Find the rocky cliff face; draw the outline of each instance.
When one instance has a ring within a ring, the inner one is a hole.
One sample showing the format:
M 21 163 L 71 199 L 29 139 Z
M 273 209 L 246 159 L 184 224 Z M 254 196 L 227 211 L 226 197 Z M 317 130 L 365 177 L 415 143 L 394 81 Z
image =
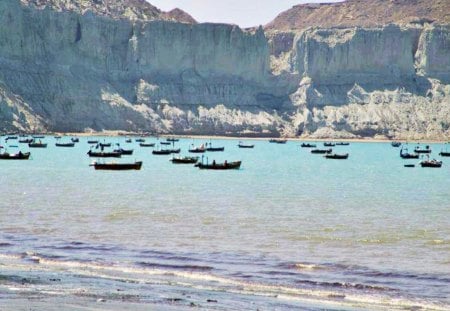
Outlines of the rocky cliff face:
M 450 125 L 450 28 L 439 19 L 437 24 L 420 23 L 363 27 L 305 28 L 275 29 L 271 23 L 267 28 L 244 31 L 236 26 L 220 24 L 197 24 L 179 11 L 166 13 L 137 0 L 116 1 L 108 0 L 2 0 L 0 6 L 0 125 L 3 129 L 73 131 L 112 129 L 137 131 L 142 130 L 176 133 L 251 135 L 276 135 L 326 137 L 380 136 L 402 138 L 448 138 Z M 407 1 L 378 0 L 378 2 L 401 2 L 403 6 Z M 352 0 L 353 5 L 364 1 Z

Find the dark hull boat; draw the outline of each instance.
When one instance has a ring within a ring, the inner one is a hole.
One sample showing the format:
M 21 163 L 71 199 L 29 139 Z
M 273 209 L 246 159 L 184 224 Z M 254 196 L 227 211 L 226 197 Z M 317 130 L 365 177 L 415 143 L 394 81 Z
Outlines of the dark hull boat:
M 39 142 L 37 143 L 30 143 L 28 144 L 29 148 L 47 148 L 47 143 L 43 143 Z
M 31 143 L 35 140 L 31 138 L 28 139 L 22 139 L 17 142 L 22 143 L 28 143 L 26 144 Z
M 3 160 L 28 160 L 30 156 L 30 152 L 25 153 L 19 152 L 20 153 L 11 154 L 6 152 L 1 154 L 0 155 L 0 159 Z
M 111 143 L 99 143 L 100 147 L 104 148 L 105 147 L 111 147 Z
M 90 144 L 98 144 L 98 140 L 88 140 L 87 143 Z
M 193 149 L 192 149 L 187 150 L 191 153 L 204 153 L 206 150 L 203 148 L 195 148 Z
M 139 147 L 153 147 L 156 145 L 153 143 L 145 143 L 141 142 L 139 145 L 141 146 Z
M 171 145 L 172 143 L 168 141 L 161 141 L 160 144 L 163 145 Z
M 438 161 L 433 159 L 434 160 L 425 160 L 420 162 L 421 167 L 439 168 L 442 166 L 442 161 Z
M 401 142 L 399 142 L 393 141 L 395 142 L 391 142 L 391 146 L 394 147 L 400 147 L 401 146 Z
M 325 158 L 330 159 L 346 159 L 350 156 L 349 155 L 348 153 L 344 154 L 328 154 L 324 156 Z
M 127 150 L 129 149 L 125 149 L 119 148 L 121 149 L 115 149 L 114 152 L 118 152 L 119 154 L 119 152 L 123 155 L 132 155 L 133 153 L 133 149 Z
M 143 138 L 139 138 L 135 139 L 135 143 L 136 142 L 142 143 L 145 142 L 145 139 Z
M 55 143 L 55 146 L 58 147 L 74 147 L 75 145 L 76 144 L 72 142 L 70 143 Z
M 79 142 L 79 138 L 71 138 L 71 140 L 74 144 L 75 143 Z
M 125 142 L 127 143 L 131 143 L 133 141 L 130 139 L 126 139 Z
M 428 154 L 432 152 L 431 148 L 428 146 L 426 146 L 425 149 L 421 149 L 418 147 L 417 146 L 414 150 L 415 153 L 424 154 Z
M 346 142 L 339 142 L 335 144 L 338 146 L 347 146 L 351 144 L 347 142 Z
M 176 138 L 167 138 L 166 141 L 169 142 L 177 142 L 180 140 Z
M 245 148 L 249 149 L 254 148 L 254 145 L 252 144 L 245 144 L 241 142 L 239 142 L 238 147 L 241 148 Z
M 172 154 L 171 150 L 166 150 L 162 149 L 164 150 L 154 150 L 153 149 L 152 154 L 157 155 L 168 155 Z
M 407 150 L 402 148 L 400 151 L 400 157 L 403 159 L 417 159 L 419 158 L 419 154 L 416 153 L 412 154 L 408 153 Z
M 169 160 L 174 164 L 194 164 L 198 162 L 199 157 L 175 157 Z
M 88 157 L 98 157 L 105 158 L 109 157 L 120 158 L 122 154 L 123 153 L 117 152 L 102 152 L 104 151 L 98 152 L 90 150 L 87 154 L 90 156 Z
M 301 146 L 303 148 L 316 148 L 316 144 L 304 143 L 302 143 Z
M 330 149 L 312 149 L 311 152 L 313 154 L 330 154 L 332 151 L 331 147 Z
M 142 161 L 137 161 L 139 162 L 129 163 L 94 163 L 90 166 L 94 166 L 95 170 L 140 170 L 142 166 Z
M 450 157 L 450 152 L 445 152 L 443 151 L 439 153 L 440 156 L 445 157 Z
M 322 144 L 326 147 L 333 147 L 337 144 L 330 142 L 326 142 Z
M 214 152 L 220 152 L 224 151 L 224 147 L 209 147 L 205 149 L 207 150 L 205 151 Z
M 233 162 L 216 163 L 208 164 L 198 163 L 195 165 L 201 169 L 218 170 L 222 170 L 239 169 L 241 165 L 241 161 L 237 161 Z
M 271 139 L 270 138 L 269 143 L 284 144 L 287 143 L 287 140 L 285 139 Z

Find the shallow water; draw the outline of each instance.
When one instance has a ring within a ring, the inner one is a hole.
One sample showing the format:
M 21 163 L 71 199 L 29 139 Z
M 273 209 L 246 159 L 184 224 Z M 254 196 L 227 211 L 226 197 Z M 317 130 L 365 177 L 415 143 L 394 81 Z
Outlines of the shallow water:
M 406 168 L 402 165 L 419 161 L 399 159 L 398 150 L 385 143 L 358 143 L 335 147 L 336 152 L 350 152 L 349 160 L 328 160 L 299 147 L 300 142 L 290 141 L 285 145 L 270 144 L 266 141 L 253 141 L 255 149 L 238 149 L 236 140 L 214 140 L 212 144 L 225 146 L 225 152 L 206 153 L 204 161 L 243 160 L 239 171 L 202 171 L 190 165 L 172 165 L 169 156 L 153 156 L 150 148 L 140 148 L 137 143 L 124 144 L 125 138 L 105 138 L 113 143 L 119 141 L 124 148 L 134 147 L 135 154 L 116 161 L 143 160 L 143 170 L 125 172 L 95 171 L 89 164 L 87 138 L 81 138 L 75 148 L 55 148 L 53 137 L 47 137 L 48 149 L 31 149 L 32 159 L 28 161 L 0 161 L 2 199 L 0 205 L 0 295 L 11 300 L 28 295 L 87 297 L 94 302 L 99 298 L 158 305 L 167 304 L 188 307 L 192 304 L 209 309 L 334 309 L 338 310 L 371 309 L 389 310 L 416 308 L 450 310 L 450 160 L 443 158 L 444 164 L 441 169 Z M 191 142 L 199 146 L 202 140 L 181 139 L 177 144 L 185 155 Z M 440 145 L 432 145 L 433 157 L 439 158 Z

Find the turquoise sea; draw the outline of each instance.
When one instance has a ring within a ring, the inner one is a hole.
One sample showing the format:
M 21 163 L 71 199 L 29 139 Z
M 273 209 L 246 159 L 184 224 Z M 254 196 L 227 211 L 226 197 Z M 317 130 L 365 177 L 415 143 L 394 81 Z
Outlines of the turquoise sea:
M 289 141 L 284 145 L 261 140 L 245 141 L 256 145 L 254 149 L 238 149 L 238 140 L 212 140 L 212 145 L 225 147 L 225 152 L 205 153 L 205 161 L 242 160 L 241 170 L 221 171 L 200 170 L 190 165 L 174 165 L 168 160 L 172 157 L 151 155 L 152 148 L 139 147 L 138 143 L 127 144 L 124 137 L 100 137 L 100 141 L 119 142 L 123 148 L 134 148 L 134 154 L 115 161 L 143 160 L 142 171 L 96 171 L 90 165 L 88 138 L 82 136 L 74 148 L 56 148 L 54 137 L 46 137 L 47 149 L 30 149 L 32 159 L 25 161 L 0 161 L 0 300 L 11 302 L 20 299 L 40 299 L 56 296 L 74 299 L 81 298 L 99 309 L 98 300 L 114 301 L 125 306 L 129 302 L 160 308 L 176 306 L 181 309 L 234 310 L 450 310 L 450 158 L 438 157 L 443 144 L 431 144 L 432 157 L 443 160 L 443 168 L 404 168 L 405 163 L 417 164 L 419 160 L 401 160 L 398 149 L 387 143 L 355 143 L 334 147 L 335 152 L 349 152 L 349 160 L 328 160 L 301 147 L 299 141 Z M 185 138 L 176 143 L 185 156 L 191 144 L 199 145 L 210 140 Z M 2 139 L 1 145 L 19 145 L 8 150 L 29 150 L 26 145 Z M 150 137 L 146 141 L 158 143 L 158 139 Z

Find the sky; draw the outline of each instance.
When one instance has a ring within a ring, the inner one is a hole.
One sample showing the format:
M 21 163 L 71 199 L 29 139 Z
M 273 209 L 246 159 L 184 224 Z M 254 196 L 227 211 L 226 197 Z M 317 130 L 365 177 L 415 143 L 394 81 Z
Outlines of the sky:
M 185 11 L 195 18 L 199 22 L 211 22 L 237 24 L 243 28 L 267 24 L 275 18 L 280 13 L 290 8 L 295 5 L 302 3 L 335 2 L 339 1 L 337 0 L 245 0 L 146 0 L 164 11 L 168 11 L 177 7 Z

